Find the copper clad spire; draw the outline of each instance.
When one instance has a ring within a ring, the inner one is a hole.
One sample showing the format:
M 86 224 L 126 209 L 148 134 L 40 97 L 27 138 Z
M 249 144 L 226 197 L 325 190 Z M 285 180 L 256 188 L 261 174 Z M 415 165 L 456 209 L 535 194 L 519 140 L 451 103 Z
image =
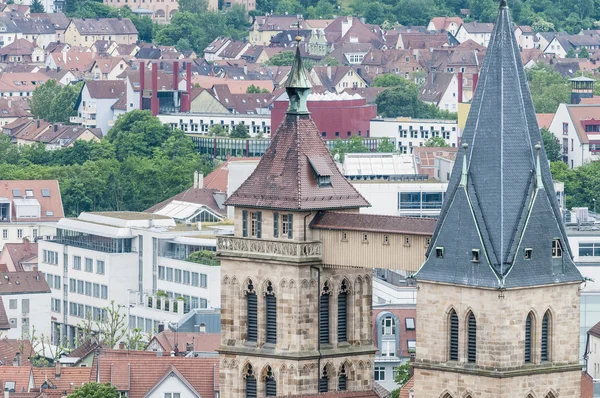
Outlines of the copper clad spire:
M 297 43 L 295 58 L 289 75 L 285 85 L 289 100 L 288 114 L 305 114 L 309 113 L 307 106 L 307 99 L 312 86 L 307 76 L 305 68 L 303 67 L 302 60 L 300 53 L 300 42 L 302 38 L 299 35 L 296 39 Z

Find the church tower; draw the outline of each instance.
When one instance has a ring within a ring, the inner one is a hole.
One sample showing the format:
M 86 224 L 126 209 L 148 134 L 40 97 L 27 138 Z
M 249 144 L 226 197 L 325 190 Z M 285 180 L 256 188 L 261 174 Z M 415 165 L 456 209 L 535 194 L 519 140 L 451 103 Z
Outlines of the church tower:
M 289 108 L 270 145 L 252 175 L 227 199 L 226 205 L 235 206 L 234 236 L 217 238 L 217 247 L 221 261 L 221 304 L 220 391 L 223 398 L 278 396 L 337 391 L 359 391 L 373 389 L 373 357 L 375 350 L 372 339 L 371 302 L 371 269 L 333 267 L 322 263 L 323 243 L 315 238 L 309 224 L 319 211 L 355 212 L 369 204 L 340 173 L 307 109 L 307 100 L 311 87 L 297 49 L 293 66 L 286 84 L 286 89 L 290 102 Z
M 418 285 L 417 316 L 418 322 L 416 359 L 414 366 L 415 396 L 419 398 L 580 398 L 581 367 L 579 363 L 579 289 L 582 278 L 573 262 L 556 198 L 546 155 L 540 144 L 541 137 L 506 2 L 502 0 L 477 87 L 445 200 L 424 264 L 416 275 Z

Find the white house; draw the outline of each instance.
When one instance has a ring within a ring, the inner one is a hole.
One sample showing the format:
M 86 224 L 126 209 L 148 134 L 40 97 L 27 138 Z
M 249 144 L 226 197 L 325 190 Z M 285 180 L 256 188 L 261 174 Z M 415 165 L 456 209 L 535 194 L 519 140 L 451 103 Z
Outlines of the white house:
M 113 105 L 125 95 L 126 89 L 126 85 L 124 81 L 120 80 L 95 80 L 85 82 L 79 97 L 75 105 L 78 111 L 78 115 L 70 118 L 71 123 L 81 124 L 85 127 L 96 127 L 101 129 L 103 135 L 107 134 L 110 128 L 109 122 L 113 121 L 116 117 Z
M 488 23 L 468 22 L 470 23 L 463 23 L 459 28 L 455 36 L 458 42 L 462 43 L 470 39 L 479 44 L 487 48 L 490 39 L 494 24 Z
M 178 320 L 195 308 L 220 308 L 220 268 L 216 262 L 206 258 L 190 259 L 190 254 L 196 251 L 214 250 L 214 231 L 199 231 L 196 225 L 177 225 L 171 217 L 148 213 L 122 212 L 107 212 L 103 213 L 83 213 L 76 219 L 62 219 L 58 224 L 56 238 L 50 241 L 39 241 L 39 270 L 63 278 L 63 289 L 51 285 L 53 298 L 60 298 L 68 302 L 68 307 L 54 317 L 53 330 L 57 331 L 55 343 L 63 339 L 73 345 L 76 335 L 76 327 L 86 316 L 98 320 L 106 316 L 105 308 L 113 301 L 127 309 L 130 327 L 137 327 L 149 332 L 154 330 L 160 322 Z M 185 236 L 206 234 L 207 239 L 192 239 Z
M 562 147 L 563 159 L 571 168 L 577 167 L 592 161 L 597 160 L 600 152 L 600 105 L 572 104 L 560 104 L 550 126 L 549 130 L 558 140 Z
M 419 94 L 419 99 L 428 104 L 432 104 L 442 110 L 456 113 L 458 110 L 458 102 L 459 98 L 458 91 L 458 75 L 453 73 L 437 72 L 430 72 L 420 89 Z
M 370 137 L 375 138 L 395 138 L 398 145 L 398 150 L 402 153 L 413 153 L 413 148 L 423 146 L 427 140 L 433 137 L 440 137 L 444 139 L 449 146 L 454 147 L 458 144 L 459 132 L 457 121 L 451 120 L 420 119 L 404 118 L 377 118 L 370 121 Z
M 521 49 L 531 49 L 535 48 L 535 34 L 530 26 L 521 25 L 515 27 L 514 31 L 515 37 L 520 48 Z

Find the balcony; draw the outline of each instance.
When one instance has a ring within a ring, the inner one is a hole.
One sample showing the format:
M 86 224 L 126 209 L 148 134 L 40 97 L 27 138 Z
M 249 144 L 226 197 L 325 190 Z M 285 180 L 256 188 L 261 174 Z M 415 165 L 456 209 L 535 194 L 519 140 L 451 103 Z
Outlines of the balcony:
M 98 122 L 94 119 L 85 119 L 82 124 L 86 127 L 96 127 L 97 123 Z
M 278 261 L 301 262 L 318 262 L 322 260 L 322 243 L 318 241 L 287 241 L 249 238 L 230 237 L 217 237 L 217 252 L 224 256 L 264 259 L 270 259 Z
M 75 124 L 82 124 L 83 122 L 83 118 L 79 116 L 71 116 L 69 119 L 70 123 Z

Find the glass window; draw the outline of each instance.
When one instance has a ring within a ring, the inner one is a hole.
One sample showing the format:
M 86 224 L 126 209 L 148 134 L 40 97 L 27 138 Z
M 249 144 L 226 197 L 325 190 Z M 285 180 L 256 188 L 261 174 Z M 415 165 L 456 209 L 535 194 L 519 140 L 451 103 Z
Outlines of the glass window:
M 105 265 L 104 261 L 98 260 L 97 261 L 97 266 L 96 270 L 97 274 L 102 274 L 102 276 L 105 272 Z
M 77 270 L 81 270 L 81 257 L 79 256 L 74 256 L 73 259 L 73 269 Z
M 84 294 L 84 281 L 80 280 L 78 280 L 77 283 L 77 293 L 82 294 Z
M 407 347 L 409 352 L 415 352 L 416 350 L 416 340 L 408 340 L 407 343 Z
M 199 286 L 199 274 L 196 272 L 192 272 L 192 286 Z
M 430 193 L 432 192 L 423 192 L 422 195 L 422 204 L 423 208 L 430 209 L 434 209 L 441 208 L 442 204 L 442 195 L 444 195 L 440 192 Z
M 90 282 L 85 282 L 85 295 L 90 296 L 92 295 L 92 283 Z
M 562 257 L 562 248 L 561 243 L 559 239 L 554 239 L 552 242 L 552 257 L 559 258 L 557 257 Z
M 381 350 L 381 355 L 384 356 L 394 356 L 396 355 L 395 350 L 396 352 L 396 344 L 395 340 L 385 340 L 387 341 L 382 341 Z
M 406 326 L 406 330 L 413 330 L 415 329 L 415 325 L 414 318 L 406 318 L 405 320 Z
M 165 267 L 163 266 L 158 266 L 158 279 L 160 280 L 164 280 L 165 278 Z
M 175 282 L 177 283 L 181 283 L 182 281 L 182 270 L 178 269 L 175 269 Z
M 207 275 L 205 274 L 200 274 L 200 287 L 206 288 L 207 286 Z
M 9 309 L 17 309 L 18 302 L 17 299 L 10 299 L 9 302 Z
M 382 319 L 382 335 L 390 336 L 391 335 L 395 335 L 395 324 L 393 318 L 389 316 Z
M 183 283 L 189 285 L 190 283 L 190 271 L 183 271 Z
M 420 192 L 405 192 L 400 194 L 399 209 L 416 209 L 420 208 Z
M 93 259 L 87 258 L 85 260 L 85 272 L 93 272 Z
M 75 291 L 76 293 L 76 285 L 77 281 L 74 279 L 69 279 L 69 291 L 74 293 Z
M 61 280 L 60 276 L 54 276 L 54 288 L 60 290 L 61 288 Z
M 173 281 L 173 268 L 167 267 L 166 270 L 166 280 L 169 281 Z
M 96 283 L 94 283 L 93 286 L 93 297 L 99 298 L 100 296 L 100 285 Z
M 385 381 L 385 367 L 379 367 L 377 366 L 373 369 L 375 369 L 374 380 L 377 381 Z
M 584 257 L 585 257 L 594 256 L 592 257 L 600 256 L 600 242 L 596 243 L 583 243 L 583 242 L 579 244 L 579 256 Z
M 108 287 L 106 285 L 102 285 L 101 288 L 101 298 L 103 299 L 107 299 L 108 297 Z

